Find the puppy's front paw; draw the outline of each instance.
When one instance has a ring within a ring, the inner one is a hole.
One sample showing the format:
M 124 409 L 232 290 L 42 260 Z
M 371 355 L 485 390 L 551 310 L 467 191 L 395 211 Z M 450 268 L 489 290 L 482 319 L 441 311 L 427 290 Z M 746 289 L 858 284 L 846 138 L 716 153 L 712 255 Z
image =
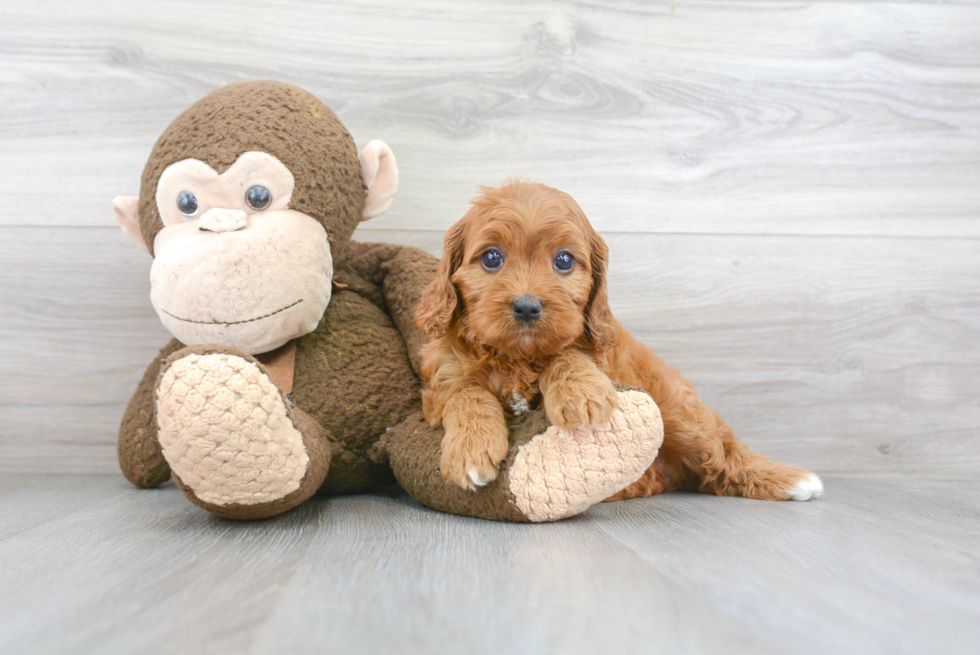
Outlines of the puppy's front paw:
M 554 424 L 563 428 L 587 427 L 606 423 L 610 418 L 612 412 L 618 405 L 618 396 L 614 385 L 606 375 L 598 372 L 573 380 L 556 381 L 550 385 L 544 396 L 544 406 L 548 419 Z
M 447 426 L 442 445 L 440 468 L 441 476 L 467 490 L 473 491 L 491 482 L 497 477 L 499 465 L 507 455 L 509 447 L 507 425 L 503 422 L 489 422 L 472 424 L 465 429 L 452 429 Z

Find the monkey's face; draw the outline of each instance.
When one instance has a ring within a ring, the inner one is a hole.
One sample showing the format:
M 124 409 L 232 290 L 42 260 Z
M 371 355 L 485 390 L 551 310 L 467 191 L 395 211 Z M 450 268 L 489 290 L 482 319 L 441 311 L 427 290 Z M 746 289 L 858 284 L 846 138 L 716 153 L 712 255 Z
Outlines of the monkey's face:
M 118 222 L 134 244 L 153 255 L 151 300 L 165 326 L 184 345 L 221 344 L 261 355 L 316 329 L 331 298 L 333 259 L 343 262 L 350 237 L 359 222 L 382 214 L 389 207 L 398 185 L 398 170 L 392 151 L 382 141 L 370 141 L 358 155 L 354 141 L 334 113 L 310 94 L 294 86 L 271 80 L 233 84 L 208 94 L 175 119 L 157 141 L 144 170 L 140 196 L 119 196 L 112 201 Z
M 164 225 L 153 241 L 155 257 L 151 271 L 151 301 L 165 327 L 183 344 L 221 343 L 254 354 L 267 352 L 315 329 L 330 300 L 333 273 L 331 251 L 323 224 L 305 214 L 288 208 L 295 181 L 289 170 L 277 159 L 263 152 L 247 152 L 222 174 L 195 158 L 177 162 L 164 169 L 157 186 L 156 203 Z

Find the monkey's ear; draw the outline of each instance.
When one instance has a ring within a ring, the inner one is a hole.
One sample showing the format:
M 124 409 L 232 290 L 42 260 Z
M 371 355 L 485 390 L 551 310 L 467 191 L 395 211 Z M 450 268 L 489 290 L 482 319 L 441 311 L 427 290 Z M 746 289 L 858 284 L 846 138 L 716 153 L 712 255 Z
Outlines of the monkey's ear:
M 116 218 L 120 225 L 124 234 L 139 248 L 145 252 L 149 252 L 140 228 L 138 210 L 139 196 L 118 196 L 113 199 L 113 207 Z
M 366 220 L 380 215 L 387 211 L 398 188 L 399 175 L 395 158 L 389 146 L 380 140 L 372 140 L 363 149 L 359 155 L 363 182 L 367 191 L 364 208 L 362 214 L 362 220 Z

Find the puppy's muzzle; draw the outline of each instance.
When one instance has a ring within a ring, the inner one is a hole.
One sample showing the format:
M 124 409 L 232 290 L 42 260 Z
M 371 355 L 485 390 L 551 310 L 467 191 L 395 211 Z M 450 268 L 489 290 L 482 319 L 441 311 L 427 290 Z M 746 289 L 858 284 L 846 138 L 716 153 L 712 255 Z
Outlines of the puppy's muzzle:
M 539 319 L 542 311 L 542 304 L 539 298 L 528 294 L 523 294 L 515 299 L 511 305 L 513 313 L 516 319 L 522 323 L 527 324 L 531 324 Z

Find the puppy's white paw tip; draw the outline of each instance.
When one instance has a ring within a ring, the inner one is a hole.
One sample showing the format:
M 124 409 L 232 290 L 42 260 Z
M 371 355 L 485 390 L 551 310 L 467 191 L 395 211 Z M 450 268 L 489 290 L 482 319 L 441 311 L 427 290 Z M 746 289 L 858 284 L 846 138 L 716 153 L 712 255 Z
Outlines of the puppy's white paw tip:
M 822 482 L 818 476 L 812 473 L 796 484 L 790 491 L 790 499 L 796 501 L 804 501 L 823 496 L 824 490 Z
M 471 482 L 477 487 L 482 487 L 495 479 L 496 474 L 484 477 L 479 474 L 478 470 L 474 468 L 468 471 L 468 476 Z

